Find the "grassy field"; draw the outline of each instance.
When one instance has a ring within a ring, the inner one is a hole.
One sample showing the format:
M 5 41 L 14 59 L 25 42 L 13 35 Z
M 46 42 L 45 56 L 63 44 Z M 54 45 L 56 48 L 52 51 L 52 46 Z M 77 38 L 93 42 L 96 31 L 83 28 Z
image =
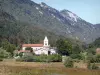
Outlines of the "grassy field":
M 0 75 L 100 75 L 100 70 L 91 70 L 83 69 L 73 68 L 69 68 L 63 67 L 65 66 L 61 63 L 43 63 L 35 62 L 37 63 L 31 62 L 0 62 Z

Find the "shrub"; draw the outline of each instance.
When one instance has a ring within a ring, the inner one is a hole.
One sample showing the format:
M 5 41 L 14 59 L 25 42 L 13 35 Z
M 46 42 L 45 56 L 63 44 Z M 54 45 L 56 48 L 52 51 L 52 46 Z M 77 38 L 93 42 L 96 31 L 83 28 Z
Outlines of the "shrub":
M 91 54 L 90 53 L 87 57 L 87 59 L 90 63 L 94 63 L 95 61 L 95 59 L 93 55 Z
M 0 58 L 0 61 L 3 61 L 3 58 Z
M 21 61 L 22 62 L 23 61 L 28 62 L 32 62 L 33 61 L 33 57 L 32 53 L 24 53 L 23 56 L 15 60 L 17 61 Z
M 79 63 L 81 61 L 77 59 L 73 59 L 73 62 L 75 62 Z
M 10 57 L 10 53 L 9 52 L 5 52 L 7 51 L 1 48 L 0 49 L 0 58 L 6 58 Z
M 99 69 L 99 67 L 95 65 L 95 63 L 92 64 L 92 69 Z
M 65 67 L 72 68 L 73 66 L 73 62 L 71 58 L 70 57 L 66 58 L 66 59 L 64 63 Z
M 82 56 L 79 54 L 72 54 L 69 56 L 73 59 L 80 59 L 78 60 L 82 59 Z
M 91 65 L 90 61 L 88 61 L 87 66 L 88 69 L 91 69 Z
M 48 61 L 51 62 L 61 62 L 62 60 L 62 59 L 61 55 L 57 54 L 53 54 L 55 55 L 48 55 Z
M 45 54 L 38 56 L 34 57 L 37 62 L 46 62 L 47 60 L 47 55 L 43 55 Z
M 100 63 L 100 55 L 95 55 L 87 57 L 87 61 L 88 60 L 92 63 Z
M 59 62 L 63 59 L 62 58 L 60 55 L 56 54 L 52 55 L 43 55 L 35 56 L 33 57 L 33 61 L 40 62 Z
M 59 62 L 63 59 L 62 58 L 60 55 L 56 54 L 52 55 L 45 55 L 33 56 L 33 61 L 40 62 Z
M 92 63 L 88 62 L 87 68 L 90 69 L 99 69 L 99 67 L 94 64 L 96 63 Z
M 95 56 L 96 62 L 99 63 L 100 63 L 100 54 L 99 54 Z
M 13 55 L 13 53 L 16 48 L 15 45 L 12 44 L 6 40 L 3 40 L 1 44 L 2 48 L 6 50 L 7 53 L 8 51 L 11 55 L 12 57 Z
M 23 55 L 23 53 L 22 52 L 18 54 L 21 58 Z
M 23 62 L 22 58 L 17 58 L 16 61 L 21 62 Z
M 57 54 L 51 55 L 43 55 L 35 56 L 37 55 L 32 55 L 32 53 L 27 53 L 25 54 L 21 57 L 15 60 L 17 61 L 21 61 L 32 62 L 32 61 L 35 62 L 58 62 L 62 61 L 62 57 L 61 56 Z

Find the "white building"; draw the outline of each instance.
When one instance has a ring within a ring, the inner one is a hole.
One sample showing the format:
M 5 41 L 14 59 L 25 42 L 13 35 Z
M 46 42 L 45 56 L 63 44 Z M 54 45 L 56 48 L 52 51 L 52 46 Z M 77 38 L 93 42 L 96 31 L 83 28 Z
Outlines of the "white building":
M 34 53 L 37 55 L 46 54 L 47 55 L 52 54 L 56 54 L 56 50 L 50 47 L 48 38 L 46 37 L 48 36 L 45 36 L 43 44 L 23 44 L 22 47 L 22 51 L 20 52 L 26 51 L 24 50 L 28 47 L 31 47 L 32 48 Z

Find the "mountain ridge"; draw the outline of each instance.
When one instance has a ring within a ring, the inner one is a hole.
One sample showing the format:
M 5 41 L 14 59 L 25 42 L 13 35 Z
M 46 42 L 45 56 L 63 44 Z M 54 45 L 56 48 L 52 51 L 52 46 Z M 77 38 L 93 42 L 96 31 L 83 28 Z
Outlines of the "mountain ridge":
M 42 2 L 41 4 L 38 4 L 30 0 L 2 0 L 0 3 L 0 5 L 3 11 L 7 13 L 13 17 L 17 21 L 24 22 L 32 26 L 40 28 L 43 30 L 46 30 L 46 32 L 51 32 L 57 35 L 59 35 L 69 38 L 71 38 L 82 41 L 83 42 L 89 43 L 94 41 L 96 38 L 100 37 L 100 34 L 98 29 L 94 28 L 94 25 L 88 22 L 87 22 L 79 17 L 75 14 L 68 10 L 65 10 L 59 11 L 54 8 L 53 8 Z

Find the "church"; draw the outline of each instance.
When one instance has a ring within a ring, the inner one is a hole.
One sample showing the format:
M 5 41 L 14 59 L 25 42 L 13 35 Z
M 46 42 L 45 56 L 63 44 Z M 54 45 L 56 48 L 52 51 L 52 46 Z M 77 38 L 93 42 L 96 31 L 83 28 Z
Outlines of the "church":
M 50 47 L 48 38 L 47 37 L 46 35 L 43 42 L 43 44 L 23 44 L 22 46 L 22 50 L 19 52 L 27 52 L 26 49 L 27 47 L 31 47 L 33 51 L 36 55 L 41 55 L 42 54 L 49 55 L 56 54 L 56 49 Z

